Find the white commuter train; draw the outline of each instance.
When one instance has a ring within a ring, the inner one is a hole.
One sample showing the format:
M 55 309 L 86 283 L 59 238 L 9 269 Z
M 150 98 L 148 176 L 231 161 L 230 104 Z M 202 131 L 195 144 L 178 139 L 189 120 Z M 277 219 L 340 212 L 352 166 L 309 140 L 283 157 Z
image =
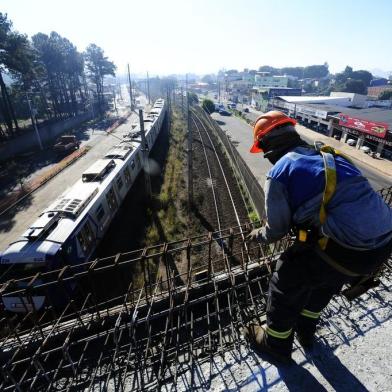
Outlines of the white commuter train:
M 23 276 L 32 276 L 39 272 L 43 272 L 62 268 L 67 265 L 78 264 L 90 259 L 108 229 L 110 224 L 124 199 L 131 188 L 144 163 L 142 147 L 140 136 L 140 127 L 136 125 L 131 134 L 135 136 L 126 138 L 85 171 L 77 182 L 48 207 L 17 241 L 11 243 L 1 255 L 0 262 L 0 276 L 16 278 Z M 166 102 L 162 99 L 158 99 L 148 114 L 144 118 L 144 125 L 146 141 L 150 152 L 160 132 L 166 112 Z M 15 312 L 25 312 L 34 308 L 39 309 L 45 304 L 45 295 L 32 297 L 34 304 L 26 298 L 2 296 L 4 309 Z M 39 279 L 36 284 L 40 284 Z

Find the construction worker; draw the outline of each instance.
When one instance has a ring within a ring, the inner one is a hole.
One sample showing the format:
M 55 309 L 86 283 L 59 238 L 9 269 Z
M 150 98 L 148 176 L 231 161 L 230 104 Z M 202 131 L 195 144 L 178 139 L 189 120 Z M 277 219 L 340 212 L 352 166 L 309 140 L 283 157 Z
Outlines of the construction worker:
M 270 354 L 273 359 L 283 362 L 290 362 L 294 333 L 302 346 L 311 348 L 321 311 L 326 307 L 333 295 L 339 293 L 345 283 L 359 284 L 368 281 L 372 275 L 388 258 L 392 250 L 392 211 L 371 187 L 367 180 L 349 159 L 330 147 L 311 146 L 302 140 L 295 129 L 296 121 L 279 111 L 271 111 L 258 118 L 254 126 L 254 144 L 249 152 L 256 153 L 263 152 L 265 157 L 274 165 L 268 173 L 265 188 L 265 202 L 266 222 L 264 226 L 251 232 L 247 240 L 269 243 L 279 240 L 292 230 L 297 234 L 297 240 L 280 257 L 270 281 L 266 314 L 267 320 L 266 325 L 250 324 L 242 332 L 256 350 Z

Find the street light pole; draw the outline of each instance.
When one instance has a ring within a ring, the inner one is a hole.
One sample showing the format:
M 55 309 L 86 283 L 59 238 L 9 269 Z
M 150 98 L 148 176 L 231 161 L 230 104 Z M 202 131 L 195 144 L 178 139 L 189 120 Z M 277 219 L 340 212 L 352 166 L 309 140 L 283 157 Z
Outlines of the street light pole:
M 130 70 L 129 63 L 127 64 L 128 72 L 129 89 L 130 98 L 130 102 L 131 112 L 133 109 L 133 99 L 132 84 L 130 74 Z
M 37 138 L 39 146 L 42 152 L 42 150 L 44 150 L 39 132 L 37 126 L 35 116 L 35 109 L 33 110 L 31 106 L 30 100 L 26 91 L 26 96 L 30 112 L 32 124 L 33 124 Z
M 151 102 L 150 95 L 150 89 L 149 78 L 149 74 L 147 70 L 147 86 L 148 100 L 148 104 L 152 103 Z

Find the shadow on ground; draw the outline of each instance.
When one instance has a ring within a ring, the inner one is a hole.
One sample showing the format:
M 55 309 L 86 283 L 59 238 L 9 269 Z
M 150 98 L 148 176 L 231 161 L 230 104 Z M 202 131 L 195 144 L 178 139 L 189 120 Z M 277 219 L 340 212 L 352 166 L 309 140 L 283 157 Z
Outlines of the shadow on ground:
M 14 218 L 17 213 L 31 206 L 33 198 L 32 195 L 27 195 L 25 198 L 14 207 L 12 207 L 9 211 L 5 213 L 0 216 L 0 233 L 4 233 L 10 231 L 15 224 L 16 223 L 16 219 Z
M 243 339 L 231 350 L 225 350 L 220 354 L 216 353 L 204 362 L 195 360 L 193 366 L 189 365 L 177 382 L 177 390 L 209 391 L 207 390 L 226 391 L 313 391 L 359 392 L 370 390 L 376 385 L 387 385 L 387 371 L 378 373 L 377 364 L 371 363 L 375 361 L 372 355 L 363 357 L 358 353 L 350 359 L 350 349 L 354 353 L 358 344 L 357 339 L 378 328 L 392 318 L 392 309 L 390 305 L 389 284 L 389 275 L 380 286 L 363 297 L 349 304 L 339 296 L 332 301 L 324 315 L 320 332 L 313 349 L 304 351 L 302 347 L 295 343 L 293 355 L 294 361 L 289 365 L 280 365 L 272 362 L 268 356 L 260 355 L 251 349 Z M 368 352 L 372 353 L 372 347 L 369 342 Z M 374 344 L 379 345 L 383 342 L 379 340 Z M 376 375 L 377 380 L 372 379 L 372 374 Z M 346 350 L 346 356 L 340 356 Z M 170 389 L 169 383 L 166 390 Z

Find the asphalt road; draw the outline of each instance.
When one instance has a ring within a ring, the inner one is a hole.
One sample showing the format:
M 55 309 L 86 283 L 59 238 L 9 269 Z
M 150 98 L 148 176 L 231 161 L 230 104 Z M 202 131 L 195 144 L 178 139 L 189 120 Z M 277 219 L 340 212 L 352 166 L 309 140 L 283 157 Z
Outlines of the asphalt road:
M 253 138 L 252 128 L 244 121 L 234 116 L 222 116 L 217 113 L 213 113 L 212 116 L 231 138 L 240 153 L 254 174 L 263 187 L 267 172 L 273 166 L 259 154 L 253 154 L 249 153 L 249 149 L 252 144 Z M 363 174 L 369 181 L 373 188 L 377 190 L 386 187 L 392 186 L 392 179 L 373 169 L 368 167 L 362 162 L 353 157 L 356 164 Z M 302 136 L 305 140 L 311 144 L 313 144 L 313 140 Z

